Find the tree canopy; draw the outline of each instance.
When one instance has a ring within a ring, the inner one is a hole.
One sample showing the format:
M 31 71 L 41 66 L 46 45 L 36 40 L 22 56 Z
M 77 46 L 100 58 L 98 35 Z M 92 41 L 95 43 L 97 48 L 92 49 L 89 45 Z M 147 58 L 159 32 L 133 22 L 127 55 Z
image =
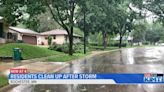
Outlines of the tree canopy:
M 103 40 L 102 45 L 103 45 L 105 49 L 107 45 L 107 40 L 108 36 L 113 35 L 119 36 L 119 47 L 121 48 L 122 41 L 124 36 L 127 34 L 131 33 L 133 31 L 134 40 L 140 41 L 144 41 L 145 39 L 151 41 L 153 41 L 148 38 L 152 36 L 157 40 L 153 42 L 155 42 L 159 40 L 159 39 L 157 39 L 155 35 L 162 31 L 155 31 L 149 30 L 143 31 L 145 30 L 145 26 L 144 22 L 136 25 L 136 22 L 139 20 L 148 18 L 149 16 L 153 16 L 154 18 L 153 19 L 158 21 L 159 22 L 164 25 L 164 4 L 163 0 L 0 0 L 0 16 L 3 16 L 9 25 L 14 26 L 18 25 L 19 23 L 24 24 L 28 28 L 34 29 L 36 31 L 47 30 L 50 28 L 55 28 L 57 27 L 65 29 L 67 31 L 69 39 L 69 54 L 72 55 L 73 53 L 73 37 L 74 29 L 75 27 L 81 29 L 84 33 L 84 45 L 86 45 L 87 37 L 91 33 L 100 33 L 102 34 L 102 38 Z M 144 35 L 143 36 L 142 32 L 146 32 L 149 34 Z M 148 13 L 152 14 L 148 16 Z M 47 19 L 47 15 L 49 19 L 48 21 Z M 159 30 L 157 29 L 152 29 L 155 30 Z M 54 21 L 51 20 L 53 19 Z M 46 24 L 48 25 L 43 25 Z

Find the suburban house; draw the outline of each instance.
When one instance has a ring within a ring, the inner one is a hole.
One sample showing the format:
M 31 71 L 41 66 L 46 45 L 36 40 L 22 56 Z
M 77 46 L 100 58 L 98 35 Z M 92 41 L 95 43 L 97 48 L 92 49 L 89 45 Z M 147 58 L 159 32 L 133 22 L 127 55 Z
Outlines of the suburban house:
M 129 42 L 133 41 L 133 37 L 131 36 L 125 36 L 121 39 L 124 41 L 128 41 Z M 113 38 L 113 40 L 118 41 L 120 40 L 120 36 L 115 36 L 117 37 Z
M 0 43 L 5 43 L 4 32 L 4 21 L 3 17 L 0 16 Z
M 7 33 L 7 40 L 13 41 L 11 40 L 16 41 L 23 41 L 25 43 L 34 44 L 32 45 L 37 45 L 38 41 L 37 43 L 37 39 L 39 35 L 40 34 L 29 29 L 26 29 L 14 27 L 9 27 L 9 31 Z
M 48 45 L 48 36 L 51 36 L 52 38 L 52 43 L 61 44 L 68 43 L 69 42 L 68 35 L 68 34 L 65 30 L 61 29 L 53 29 L 55 30 L 48 31 L 41 33 L 40 34 L 39 38 L 38 39 L 40 43 L 38 44 L 44 45 Z M 74 43 L 78 43 L 82 41 L 81 40 L 82 37 L 76 34 L 73 34 L 74 39 Z
M 49 31 L 41 33 L 38 33 L 32 30 L 28 29 L 13 27 L 9 27 L 9 31 L 6 34 L 7 37 L 6 37 L 8 41 L 24 41 L 22 42 L 27 43 L 35 45 L 48 45 L 48 36 L 51 36 L 52 38 L 52 43 L 61 44 L 67 43 L 68 41 L 68 35 L 66 31 L 61 29 L 56 29 Z M 82 37 L 76 34 L 72 35 L 74 36 L 74 43 L 82 42 L 81 41 L 81 39 Z

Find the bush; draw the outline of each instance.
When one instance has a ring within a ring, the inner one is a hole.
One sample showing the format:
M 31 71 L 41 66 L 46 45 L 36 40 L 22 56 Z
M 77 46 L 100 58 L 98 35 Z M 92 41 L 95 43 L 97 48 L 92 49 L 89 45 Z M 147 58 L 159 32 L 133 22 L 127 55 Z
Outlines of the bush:
M 16 43 L 23 43 L 23 41 L 21 40 L 17 40 Z
M 51 45 L 52 43 L 52 36 L 48 36 L 48 45 Z
M 62 52 L 67 53 L 69 52 L 69 45 L 68 44 L 64 44 L 61 46 Z M 73 51 L 74 53 L 74 50 Z
M 145 45 L 149 45 L 149 42 L 146 41 L 142 43 Z
M 61 52 L 68 53 L 69 51 L 69 44 L 64 44 L 60 45 L 58 44 L 54 44 L 50 46 L 49 49 L 52 50 L 58 51 Z M 73 47 L 73 52 L 78 53 L 82 53 L 83 51 L 83 47 L 84 49 L 83 44 L 79 43 L 78 44 L 74 44 Z M 85 48 L 88 50 L 88 47 Z
M 84 48 L 83 44 L 79 43 L 80 44 L 74 44 L 74 51 L 77 53 L 82 53 Z
M 119 47 L 117 46 L 119 46 L 119 42 L 111 44 L 111 46 Z M 127 43 L 122 43 L 121 45 L 122 47 L 126 47 L 127 45 Z
M 98 43 L 88 43 L 92 46 L 98 46 Z
M 49 49 L 52 50 L 58 51 L 61 52 L 68 53 L 69 51 L 69 49 L 68 44 L 64 44 L 62 45 L 58 44 L 54 44 L 50 46 Z
M 62 45 L 54 44 L 52 45 L 50 45 L 49 48 L 50 50 L 54 50 L 57 51 L 62 52 L 62 47 L 61 49 Z

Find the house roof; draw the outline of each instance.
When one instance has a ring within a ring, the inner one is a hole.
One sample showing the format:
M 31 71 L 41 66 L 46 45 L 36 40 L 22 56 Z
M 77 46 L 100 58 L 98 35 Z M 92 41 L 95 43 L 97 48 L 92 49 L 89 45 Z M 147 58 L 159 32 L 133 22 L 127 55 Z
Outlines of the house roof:
M 55 29 L 50 31 L 39 33 L 42 35 L 67 35 L 69 34 L 65 31 L 67 30 L 59 29 Z M 77 34 L 73 34 L 73 36 L 81 37 L 81 36 Z
M 9 27 L 9 29 L 20 33 L 33 34 L 38 34 L 38 33 L 32 30 L 28 29 L 21 28 L 15 27 Z

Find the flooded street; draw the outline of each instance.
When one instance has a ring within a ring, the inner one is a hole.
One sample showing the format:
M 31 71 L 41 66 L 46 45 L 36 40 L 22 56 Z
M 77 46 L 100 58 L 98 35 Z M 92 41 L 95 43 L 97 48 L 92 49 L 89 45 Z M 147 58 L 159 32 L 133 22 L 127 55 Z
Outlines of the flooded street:
M 115 51 L 94 56 L 94 57 L 85 59 L 80 61 L 69 63 L 69 67 L 63 69 L 58 73 L 164 73 L 164 47 L 148 47 L 146 48 L 132 48 Z M 9 92 L 164 92 L 164 85 L 151 84 L 147 85 L 139 84 L 133 85 L 135 84 L 131 85 L 21 85 L 15 88 L 11 91 Z

